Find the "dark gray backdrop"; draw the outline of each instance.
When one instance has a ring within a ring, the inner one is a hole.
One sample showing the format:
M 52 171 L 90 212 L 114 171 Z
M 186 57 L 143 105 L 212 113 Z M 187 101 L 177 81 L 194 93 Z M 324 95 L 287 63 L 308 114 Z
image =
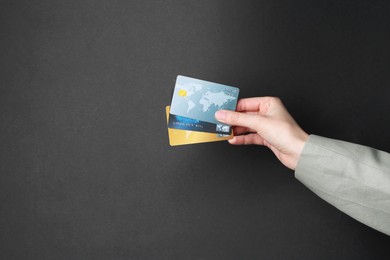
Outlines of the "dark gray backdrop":
M 101 1 L 1 1 L 0 6 L 0 250 L 0 259 L 374 259 L 387 258 L 390 254 L 390 238 L 352 219 L 321 200 L 295 179 L 292 171 L 283 167 L 266 148 L 258 147 L 234 147 L 224 142 L 176 147 L 168 146 L 164 107 L 169 104 L 176 76 L 180 74 L 240 87 L 242 97 L 271 95 L 281 97 L 298 122 L 310 133 L 351 141 L 390 151 L 390 104 L 390 5 L 388 1 L 316 1 L 312 0 L 298 1 Z

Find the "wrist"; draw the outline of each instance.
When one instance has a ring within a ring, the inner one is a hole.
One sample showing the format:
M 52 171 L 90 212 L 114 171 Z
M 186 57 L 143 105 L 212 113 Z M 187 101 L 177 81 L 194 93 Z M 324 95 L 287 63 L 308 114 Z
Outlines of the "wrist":
M 295 160 L 292 170 L 295 170 L 297 166 L 303 150 L 306 143 L 309 137 L 309 135 L 305 132 L 302 130 L 300 134 L 297 137 L 294 154 Z

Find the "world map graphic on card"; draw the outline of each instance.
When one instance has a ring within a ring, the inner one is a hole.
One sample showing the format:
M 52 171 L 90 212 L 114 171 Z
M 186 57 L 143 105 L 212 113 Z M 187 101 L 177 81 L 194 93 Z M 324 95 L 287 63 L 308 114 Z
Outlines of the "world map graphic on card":
M 199 120 L 215 124 L 222 124 L 215 119 L 215 112 L 222 109 L 227 110 L 235 110 L 237 103 L 239 91 L 238 88 L 201 80 L 183 76 L 178 76 L 176 82 L 171 105 L 171 114 Z

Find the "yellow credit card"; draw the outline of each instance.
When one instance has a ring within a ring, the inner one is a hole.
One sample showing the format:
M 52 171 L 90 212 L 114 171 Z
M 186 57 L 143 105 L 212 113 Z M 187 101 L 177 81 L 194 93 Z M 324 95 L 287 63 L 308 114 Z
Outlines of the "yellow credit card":
M 194 131 L 185 130 L 181 130 L 170 128 L 168 128 L 169 142 L 171 146 L 183 145 L 190 144 L 210 142 L 220 141 L 232 139 L 233 137 L 233 132 L 229 135 L 223 135 L 214 133 L 210 133 Z M 167 121 L 168 123 L 169 119 L 170 106 L 166 106 L 166 115 Z

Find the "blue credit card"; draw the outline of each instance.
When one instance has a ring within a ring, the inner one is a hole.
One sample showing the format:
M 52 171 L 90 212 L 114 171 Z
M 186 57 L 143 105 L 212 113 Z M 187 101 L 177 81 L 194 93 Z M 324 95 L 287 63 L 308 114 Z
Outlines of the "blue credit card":
M 186 130 L 212 133 L 223 134 L 227 135 L 231 134 L 231 127 L 227 125 L 223 124 L 215 124 L 198 120 L 180 116 L 170 114 L 169 116 L 168 127 L 174 129 Z
M 215 112 L 222 109 L 227 110 L 235 110 L 237 104 L 239 92 L 238 88 L 196 79 L 179 75 L 177 78 L 172 100 L 170 114 L 185 117 L 211 123 L 216 124 L 221 124 L 215 118 Z

